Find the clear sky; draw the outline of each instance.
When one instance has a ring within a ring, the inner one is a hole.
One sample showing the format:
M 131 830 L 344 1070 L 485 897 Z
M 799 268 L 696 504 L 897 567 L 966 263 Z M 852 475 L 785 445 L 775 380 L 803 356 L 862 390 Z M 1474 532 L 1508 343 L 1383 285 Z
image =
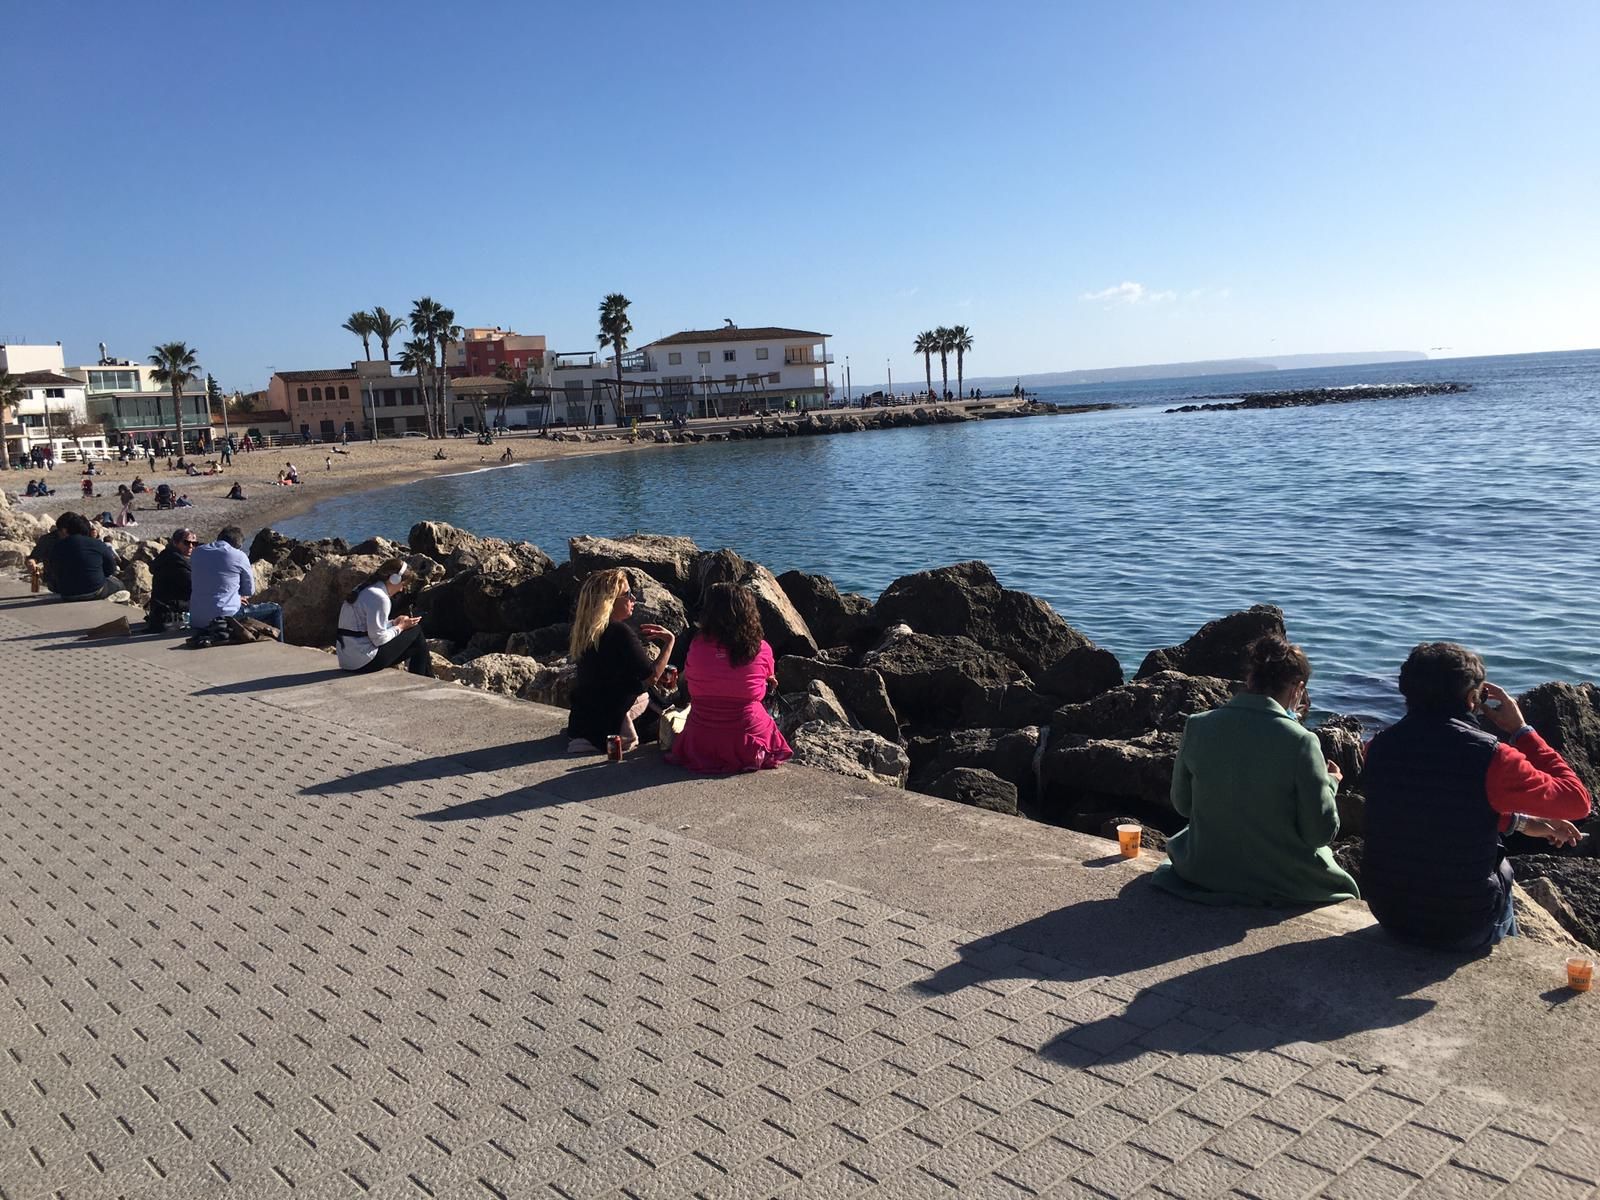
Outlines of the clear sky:
M 858 386 L 919 373 L 910 346 L 919 329 L 962 322 L 973 330 L 972 377 L 1253 354 L 1444 347 L 1468 355 L 1600 345 L 1600 4 L 1435 2 L 970 2 L 482 4 L 0 2 L 5 181 L 0 193 L 0 340 L 64 341 L 69 362 L 92 361 L 102 339 L 116 356 L 143 357 L 155 341 L 187 340 L 226 388 L 263 388 L 271 370 L 338 365 L 361 353 L 340 322 L 375 303 L 402 314 L 423 293 L 454 307 L 460 321 L 546 334 L 556 350 L 592 348 L 600 296 L 618 289 L 633 299 L 634 344 L 689 327 L 777 324 L 827 331 Z

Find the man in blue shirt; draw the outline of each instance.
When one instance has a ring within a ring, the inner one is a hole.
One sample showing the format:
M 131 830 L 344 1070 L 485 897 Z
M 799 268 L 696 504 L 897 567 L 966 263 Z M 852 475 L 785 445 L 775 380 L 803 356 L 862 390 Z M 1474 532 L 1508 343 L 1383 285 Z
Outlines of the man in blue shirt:
M 284 629 L 282 607 L 274 603 L 244 605 L 241 600 L 252 595 L 255 585 L 253 569 L 242 548 L 243 532 L 238 526 L 227 526 L 220 531 L 216 541 L 195 549 L 190 559 L 192 582 L 190 604 L 191 629 L 202 631 L 218 618 L 238 616 L 256 618 L 274 624 L 282 641 Z

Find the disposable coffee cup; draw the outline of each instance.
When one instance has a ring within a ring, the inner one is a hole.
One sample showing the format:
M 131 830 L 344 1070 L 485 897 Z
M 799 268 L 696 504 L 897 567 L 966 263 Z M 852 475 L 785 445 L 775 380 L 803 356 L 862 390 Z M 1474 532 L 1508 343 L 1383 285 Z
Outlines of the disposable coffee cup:
M 1567 958 L 1567 987 L 1576 992 L 1586 992 L 1590 990 L 1594 968 L 1594 961 L 1586 957 L 1575 956 Z
M 1124 858 L 1135 858 L 1139 856 L 1141 851 L 1141 839 L 1142 827 L 1137 824 L 1120 824 L 1116 827 L 1120 851 Z

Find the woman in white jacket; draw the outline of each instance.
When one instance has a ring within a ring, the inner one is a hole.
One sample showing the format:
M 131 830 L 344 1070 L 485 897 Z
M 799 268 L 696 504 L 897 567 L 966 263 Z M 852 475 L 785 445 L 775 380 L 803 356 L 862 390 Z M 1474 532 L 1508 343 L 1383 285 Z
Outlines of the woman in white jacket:
M 420 617 L 406 615 L 390 620 L 391 598 L 403 590 L 408 569 L 403 559 L 393 558 L 383 562 L 370 577 L 350 592 L 341 607 L 338 618 L 337 656 L 341 669 L 357 673 L 367 673 L 392 666 L 404 659 L 410 673 L 429 677 L 433 674 L 430 655 L 423 633 Z

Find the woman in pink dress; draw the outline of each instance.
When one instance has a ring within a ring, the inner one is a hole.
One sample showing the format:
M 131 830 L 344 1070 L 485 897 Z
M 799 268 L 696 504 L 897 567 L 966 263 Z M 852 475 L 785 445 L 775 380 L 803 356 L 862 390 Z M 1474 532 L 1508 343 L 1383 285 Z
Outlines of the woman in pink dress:
M 682 677 L 693 702 L 685 725 L 665 758 L 696 773 L 723 774 L 772 768 L 792 757 L 792 750 L 762 703 L 769 684 L 774 678 L 774 656 L 770 645 L 762 639 L 760 621 L 753 597 L 746 589 L 722 582 L 708 588 L 699 622 L 699 631 L 689 649 Z

